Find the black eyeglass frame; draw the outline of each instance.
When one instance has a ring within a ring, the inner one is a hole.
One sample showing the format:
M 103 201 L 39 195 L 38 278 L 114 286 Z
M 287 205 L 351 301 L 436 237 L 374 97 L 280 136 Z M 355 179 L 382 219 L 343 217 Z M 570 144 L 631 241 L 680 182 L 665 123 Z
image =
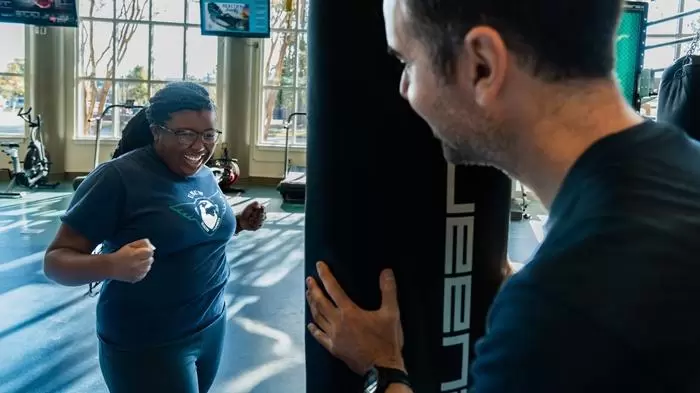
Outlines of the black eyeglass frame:
M 174 130 L 162 125 L 157 125 L 157 129 L 158 128 L 169 133 L 177 138 L 179 143 L 184 146 L 190 146 L 194 144 L 197 140 L 197 138 L 201 139 L 204 144 L 211 145 L 216 144 L 222 135 L 222 131 L 214 129 L 202 132 L 198 132 L 191 130 Z M 214 137 L 214 141 L 206 141 L 205 136 L 208 132 Z

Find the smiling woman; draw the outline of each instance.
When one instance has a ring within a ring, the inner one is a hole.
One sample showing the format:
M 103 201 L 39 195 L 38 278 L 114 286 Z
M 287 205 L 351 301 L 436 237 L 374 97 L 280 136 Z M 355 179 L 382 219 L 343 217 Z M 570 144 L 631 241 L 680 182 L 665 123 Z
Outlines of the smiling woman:
M 220 134 L 214 127 L 215 107 L 205 87 L 189 82 L 174 82 L 159 90 L 150 100 L 150 105 L 130 119 L 113 159 L 97 167 L 78 187 L 55 238 L 47 251 L 44 267 L 47 276 L 64 285 L 80 285 L 103 280 L 97 311 L 97 332 L 99 337 L 100 367 L 111 393 L 158 392 L 204 393 L 209 390 L 217 371 L 222 349 L 225 323 L 224 291 L 229 275 L 225 248 L 233 234 L 246 230 L 258 230 L 265 218 L 263 208 L 255 201 L 235 217 L 210 170 L 203 164 L 210 158 Z M 93 256 L 91 252 L 100 243 L 102 252 Z
M 213 148 L 218 140 L 220 132 L 214 128 L 215 118 L 215 108 L 207 90 L 198 84 L 186 82 L 166 84 L 150 100 L 150 106 L 140 112 L 128 123 L 123 132 L 123 137 L 114 154 L 115 158 L 135 149 L 155 143 L 155 149 L 171 170 L 182 175 L 193 175 L 211 156 Z M 186 159 L 187 155 L 199 159 L 195 162 Z
M 168 85 L 151 98 L 151 104 L 147 110 L 148 119 L 154 138 L 155 150 L 173 173 L 184 176 L 191 176 L 197 173 L 203 164 L 211 158 L 214 147 L 219 138 L 220 132 L 214 128 L 215 120 L 214 105 L 210 98 L 207 90 L 201 86 L 193 83 L 182 82 Z

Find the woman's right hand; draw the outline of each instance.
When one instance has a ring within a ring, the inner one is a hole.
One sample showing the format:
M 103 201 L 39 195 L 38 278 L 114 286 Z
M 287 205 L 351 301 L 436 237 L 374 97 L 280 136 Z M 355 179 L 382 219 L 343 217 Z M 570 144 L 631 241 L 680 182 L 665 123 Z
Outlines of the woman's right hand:
M 150 270 L 154 259 L 153 257 L 155 248 L 148 239 L 141 239 L 128 244 L 124 246 L 115 253 L 109 254 L 111 278 L 115 280 L 131 283 L 135 283 L 144 279 Z

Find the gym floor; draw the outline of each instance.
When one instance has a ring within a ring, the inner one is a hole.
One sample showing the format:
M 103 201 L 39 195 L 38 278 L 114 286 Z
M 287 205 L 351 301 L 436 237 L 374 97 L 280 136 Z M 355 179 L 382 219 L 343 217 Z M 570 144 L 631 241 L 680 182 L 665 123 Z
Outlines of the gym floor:
M 18 200 L 0 199 L 0 324 L 0 393 L 106 393 L 98 365 L 95 332 L 95 308 L 96 298 L 85 296 L 86 287 L 69 288 L 54 284 L 44 277 L 41 268 L 43 255 L 59 224 L 59 217 L 67 206 L 72 194 L 67 182 L 65 187 L 49 192 L 33 192 Z M 229 321 L 224 356 L 212 393 L 277 393 L 281 391 L 303 392 L 305 381 L 303 365 L 304 360 L 303 237 L 304 214 L 302 205 L 283 205 L 274 188 L 249 188 L 243 197 L 232 197 L 230 201 L 236 210 L 255 199 L 268 205 L 268 220 L 264 228 L 254 233 L 244 233 L 229 244 L 228 253 L 232 275 L 227 291 L 228 317 Z M 543 237 L 542 228 L 546 215 L 534 213 L 532 220 L 512 222 L 509 246 L 510 259 L 516 262 L 526 261 Z

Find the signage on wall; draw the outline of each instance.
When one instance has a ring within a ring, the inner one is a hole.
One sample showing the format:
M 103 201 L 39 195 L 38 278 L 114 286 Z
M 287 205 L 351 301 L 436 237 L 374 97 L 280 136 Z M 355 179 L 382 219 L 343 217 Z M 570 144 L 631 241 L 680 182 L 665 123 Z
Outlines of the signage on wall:
M 78 20 L 76 0 L 0 0 L 0 23 L 16 23 L 43 26 L 52 26 L 77 27 Z
M 268 38 L 270 35 L 270 0 L 230 0 L 226 1 L 202 0 L 200 2 L 201 22 L 201 35 L 221 36 L 245 38 Z

